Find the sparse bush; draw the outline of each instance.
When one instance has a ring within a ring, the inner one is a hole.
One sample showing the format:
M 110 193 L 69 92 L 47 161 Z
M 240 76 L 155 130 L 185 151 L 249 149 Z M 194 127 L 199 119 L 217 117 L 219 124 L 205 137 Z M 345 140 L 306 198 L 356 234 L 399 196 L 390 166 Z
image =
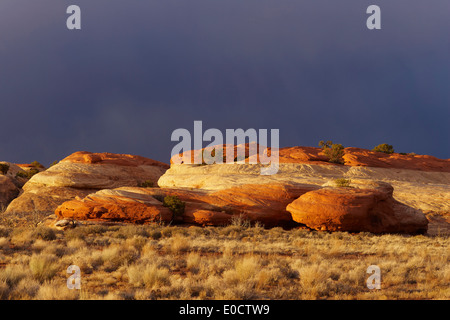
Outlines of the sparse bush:
M 30 260 L 29 265 L 32 274 L 34 278 L 42 283 L 47 280 L 51 280 L 56 274 L 59 269 L 59 264 L 57 261 L 57 257 L 53 255 L 47 254 L 41 254 L 37 255 L 33 255 Z
M 6 283 L 9 287 L 13 287 L 14 286 L 27 276 L 27 272 L 23 266 L 22 265 L 18 265 L 14 266 L 10 265 L 11 266 L 7 266 L 4 270 L 0 270 L 0 283 Z
M 30 179 L 36 174 L 40 172 L 39 170 L 35 168 L 32 168 L 26 171 L 21 171 L 17 172 L 16 177 L 20 177 L 28 179 Z
M 130 238 L 134 236 L 138 236 L 147 237 L 149 236 L 148 232 L 145 226 L 138 225 L 134 225 L 130 224 L 130 225 L 121 226 L 117 231 L 112 234 L 114 237 L 124 239 Z
M 161 238 L 162 237 L 162 233 L 161 232 L 157 230 L 154 230 L 149 233 L 149 237 L 155 240 L 157 240 Z
M 18 246 L 26 246 L 31 244 L 34 240 L 33 235 L 32 237 L 33 231 L 28 228 L 24 227 L 16 227 L 18 228 L 14 228 L 10 235 L 11 239 L 10 240 L 13 245 Z
M 334 182 L 337 187 L 350 187 L 351 180 L 350 179 L 340 178 L 339 179 L 335 179 Z
M 253 278 L 256 274 L 256 270 L 260 270 L 260 264 L 257 258 L 252 256 L 248 257 L 244 257 L 236 261 L 235 264 L 234 269 L 230 269 L 224 272 L 223 277 L 225 281 L 232 284 L 236 284 L 240 282 L 244 282 L 249 280 Z
M 6 300 L 8 298 L 10 291 L 9 287 L 4 281 L 0 281 L 0 300 Z
M 102 250 L 100 258 L 104 266 L 105 271 L 109 272 L 117 270 L 120 266 L 125 265 L 132 262 L 138 258 L 138 252 L 135 247 L 131 247 L 116 245 L 112 245 Z
M 42 226 L 39 226 L 33 231 L 32 236 L 33 238 L 40 239 L 48 241 L 55 240 L 56 238 L 56 232 L 52 229 L 49 227 L 41 225 Z
M 59 161 L 57 160 L 53 161 L 49 166 L 49 168 L 59 163 Z
M 177 196 L 166 196 L 163 201 L 163 206 L 167 207 L 173 212 L 174 216 L 178 217 L 183 215 L 185 208 L 185 202 L 181 201 Z
M 17 300 L 30 300 L 34 298 L 39 290 L 39 289 L 42 285 L 37 281 L 31 278 L 23 278 L 14 288 L 10 294 L 10 299 Z
M 88 234 L 85 227 L 75 227 L 77 228 L 69 229 L 68 229 L 64 231 L 65 235 L 65 238 L 68 240 L 72 240 L 76 239 L 85 240 L 85 239 Z
M 331 141 L 328 141 L 324 142 L 323 140 L 319 142 L 319 145 L 322 149 L 325 155 L 329 157 L 329 162 L 335 163 L 338 164 L 344 164 L 343 156 L 344 154 L 344 148 L 342 144 L 335 144 Z
M 234 215 L 231 217 L 230 224 L 232 226 L 233 226 L 245 228 L 249 228 L 251 227 L 251 223 L 249 219 L 247 219 L 243 218 L 240 214 L 239 216 Z
M 31 164 L 33 167 L 38 168 L 45 169 L 45 168 L 42 164 L 37 161 L 33 161 Z
M 12 229 L 4 227 L 5 226 L 0 226 L 0 237 L 7 237 L 11 234 L 12 230 Z
M 390 154 L 394 153 L 394 149 L 393 146 L 385 143 L 383 144 L 381 144 L 373 148 L 372 151 L 377 152 L 384 152 L 382 153 Z
M 0 173 L 3 173 L 1 174 L 6 175 L 10 167 L 8 164 L 0 163 Z
M 175 254 L 185 252 L 189 250 L 190 246 L 187 238 L 183 237 L 179 235 L 175 235 L 177 236 L 172 237 L 169 242 L 168 245 L 168 250 L 173 253 Z
M 191 252 L 187 257 L 186 262 L 186 266 L 190 272 L 194 273 L 198 273 L 200 269 L 200 266 L 202 261 L 201 256 L 197 253 L 195 252 Z
M 326 141 L 321 140 L 320 142 L 319 140 L 319 145 L 322 149 L 329 148 L 330 148 L 333 143 L 331 143 L 333 142 L 329 140 L 325 142 Z
M 146 188 L 153 188 L 154 184 L 151 180 L 147 180 L 143 182 L 138 185 L 139 187 Z
M 40 286 L 35 299 L 42 300 L 74 300 L 80 298 L 80 294 L 81 294 L 80 290 L 68 290 L 65 282 L 53 280 L 44 283 Z
M 149 265 L 133 265 L 127 268 L 127 273 L 130 283 L 136 286 L 144 286 L 149 289 L 151 289 L 158 286 L 162 286 L 170 284 L 170 271 L 166 268 L 160 267 L 153 263 Z

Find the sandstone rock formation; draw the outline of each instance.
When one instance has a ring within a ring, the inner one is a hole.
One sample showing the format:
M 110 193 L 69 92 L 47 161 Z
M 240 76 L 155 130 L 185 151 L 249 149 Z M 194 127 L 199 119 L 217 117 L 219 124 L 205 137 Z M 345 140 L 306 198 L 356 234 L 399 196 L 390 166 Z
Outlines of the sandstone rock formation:
M 76 152 L 45 171 L 35 175 L 23 187 L 22 194 L 8 205 L 7 213 L 32 213 L 41 212 L 47 215 L 56 211 L 59 218 L 121 222 L 146 223 L 153 221 L 172 221 L 204 225 L 221 225 L 229 223 L 232 217 L 239 216 L 254 222 L 258 221 L 267 226 L 291 226 L 300 223 L 308 224 L 313 228 L 331 230 L 364 229 L 354 231 L 422 233 L 426 228 L 421 211 L 429 217 L 430 230 L 442 230 L 441 225 L 450 229 L 450 161 L 429 156 L 397 154 L 387 154 L 356 148 L 345 148 L 344 165 L 331 164 L 320 148 L 306 147 L 279 148 L 279 169 L 276 175 L 262 175 L 259 155 L 250 155 L 251 143 L 239 146 L 233 146 L 233 164 L 174 164 L 172 159 L 170 168 L 166 164 L 138 156 L 103 153 Z M 184 214 L 180 217 L 173 215 L 161 202 L 166 195 L 176 195 L 186 203 Z M 338 178 L 352 179 L 354 189 L 335 189 L 328 181 Z M 182 156 L 188 163 L 203 153 L 204 149 L 185 152 Z M 232 146 L 222 145 L 215 148 L 214 153 L 225 154 Z M 319 207 L 328 209 L 313 219 L 310 213 Z M 161 188 L 138 188 L 144 182 L 157 185 Z M 332 222 L 324 225 L 322 221 L 316 223 L 314 219 L 324 219 L 328 214 Z M 238 159 L 238 148 L 243 148 L 246 159 Z M 369 180 L 381 181 L 375 185 L 366 185 Z M 290 211 L 296 211 L 292 214 L 285 209 L 291 202 Z M 359 225 L 354 222 L 356 216 L 360 217 Z M 270 155 L 271 151 L 269 147 L 264 151 Z
M 154 160 L 138 156 L 107 153 L 76 152 L 45 171 L 35 176 L 27 183 L 28 187 L 32 184 L 36 186 L 40 185 L 58 187 L 68 187 L 80 189 L 96 189 L 115 188 L 123 186 L 136 186 L 140 183 L 147 181 L 156 183 L 160 176 L 168 169 L 168 165 Z
M 155 183 L 168 167 L 166 164 L 139 156 L 105 153 L 76 152 L 48 169 L 33 176 L 23 187 L 23 193 L 8 206 L 6 213 L 12 214 L 17 213 L 25 214 L 30 213 L 42 213 L 51 214 L 62 202 L 74 199 L 76 196 L 83 197 L 98 190 L 106 188 L 115 188 L 125 186 L 137 186 L 141 183 L 147 181 Z
M 380 152 L 376 152 L 365 149 L 352 147 L 344 148 L 344 154 L 343 158 L 345 166 L 358 166 L 397 169 L 416 170 L 434 172 L 450 172 L 450 159 L 441 159 L 431 156 L 426 155 L 404 154 L 396 153 L 388 154 Z M 313 147 L 308 147 L 297 146 L 291 147 L 279 148 L 279 162 L 283 164 L 288 163 L 299 163 L 341 166 L 328 162 L 328 158 L 323 152 L 321 148 Z M 185 152 L 181 155 L 184 160 L 183 164 L 194 164 L 195 157 L 200 157 L 204 152 L 209 153 L 214 149 L 220 150 L 224 156 L 230 146 L 226 145 L 220 145 L 206 149 L 206 148 L 199 150 L 190 150 Z M 256 148 L 260 148 L 270 155 L 271 153 L 271 147 L 267 148 L 254 143 L 247 143 L 233 147 L 233 154 L 236 158 L 238 149 L 243 149 L 245 156 L 244 163 L 252 160 L 259 163 L 258 154 L 253 154 L 249 151 L 252 144 Z M 174 160 L 175 156 L 170 161 L 171 164 L 175 164 Z M 222 160 L 226 162 L 226 157 Z
M 76 199 L 65 202 L 56 209 L 55 213 L 60 218 L 67 218 L 79 220 L 116 221 L 137 223 L 160 222 L 170 222 L 173 217 L 172 211 L 162 205 L 162 202 L 158 201 L 142 188 L 122 188 L 120 189 L 111 189 L 101 190 L 88 196 L 83 199 Z
M 386 183 L 363 180 L 352 181 L 351 187 L 327 187 L 306 193 L 287 206 L 287 210 L 291 213 L 294 220 L 316 230 L 357 232 L 362 231 L 377 233 L 407 233 L 411 234 L 426 233 L 428 222 L 424 214 L 420 211 L 400 203 L 393 198 L 393 188 Z
M 434 172 L 450 172 L 450 159 L 439 159 L 435 157 L 427 155 L 403 154 L 396 153 L 388 154 L 380 152 L 375 152 L 359 148 L 349 147 L 344 149 L 345 153 L 343 157 L 346 166 L 360 166 L 375 167 L 395 169 L 403 169 L 423 171 Z
M 406 205 L 421 211 L 430 217 L 430 230 L 441 230 L 450 229 L 450 159 L 439 159 L 432 156 L 394 153 L 388 154 L 357 148 L 345 148 L 343 157 L 345 165 L 330 164 L 320 148 L 306 147 L 279 148 L 279 170 L 277 174 L 269 176 L 260 175 L 261 164 L 252 164 L 244 163 L 201 165 L 195 164 L 173 164 L 159 180 L 158 185 L 163 188 L 191 188 L 209 190 L 221 190 L 247 184 L 269 184 L 286 183 L 301 184 L 319 188 L 329 180 L 343 178 L 354 180 L 361 179 L 368 179 L 386 182 L 394 187 L 393 198 Z M 191 157 L 199 151 L 189 151 L 183 154 L 187 157 Z M 244 150 L 248 151 L 247 144 Z M 227 146 L 223 146 L 225 152 Z
M 5 175 L 0 174 L 0 211 L 4 208 L 18 195 L 20 191 L 19 189 L 13 181 L 13 179 Z
M 18 173 L 23 173 L 24 171 L 21 167 L 13 163 L 5 161 L 0 161 L 0 164 L 7 165 L 8 169 L 7 173 L 3 175 L 9 177 L 14 184 L 19 188 L 21 188 L 27 181 L 27 179 L 22 177 L 18 176 Z
M 180 222 L 203 225 L 224 225 L 230 223 L 233 216 L 254 222 L 259 222 L 268 227 L 280 226 L 287 227 L 295 225 L 289 212 L 285 211 L 286 205 L 302 194 L 313 189 L 309 186 L 282 184 L 273 185 L 245 185 L 217 191 L 196 190 L 169 188 L 123 188 L 99 191 L 84 198 L 65 202 L 58 207 L 55 212 L 59 219 L 70 219 L 131 222 L 142 223 L 160 221 L 169 222 L 175 219 L 168 209 L 162 206 L 162 201 L 165 196 L 175 195 L 185 203 L 185 210 Z

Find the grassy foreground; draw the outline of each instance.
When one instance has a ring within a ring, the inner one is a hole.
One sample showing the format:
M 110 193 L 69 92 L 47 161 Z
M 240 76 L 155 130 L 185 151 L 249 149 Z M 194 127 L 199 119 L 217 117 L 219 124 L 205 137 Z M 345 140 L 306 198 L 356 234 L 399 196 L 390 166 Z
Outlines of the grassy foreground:
M 58 231 L 42 226 L 35 228 L 14 228 L 0 227 L 0 299 L 450 299 L 450 240 L 448 236 L 418 236 L 384 235 L 315 232 L 302 229 L 284 230 L 280 228 L 266 229 L 237 220 L 232 225 L 221 227 L 191 227 L 148 225 L 144 226 L 128 225 L 89 225 L 63 231 Z M 71 265 L 78 265 L 81 271 L 81 290 L 67 289 L 67 268 Z M 381 289 L 368 289 L 366 283 L 370 276 L 366 269 L 371 265 L 377 265 L 381 271 Z

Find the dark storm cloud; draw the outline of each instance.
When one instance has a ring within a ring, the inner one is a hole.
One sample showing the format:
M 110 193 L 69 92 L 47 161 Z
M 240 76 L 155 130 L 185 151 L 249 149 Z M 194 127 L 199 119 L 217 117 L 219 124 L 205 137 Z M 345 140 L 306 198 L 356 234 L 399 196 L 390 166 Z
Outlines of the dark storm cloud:
M 397 151 L 431 154 L 443 158 L 449 158 L 450 55 L 449 20 L 450 4 L 447 0 L 429 2 L 405 0 L 390 1 L 272 0 L 160 0 L 146 1 L 78 0 L 71 2 L 52 0 L 1 0 L 0 5 L 0 155 L 1 160 L 28 162 L 35 160 L 48 163 L 78 150 L 103 151 L 138 154 L 167 162 L 174 144 L 170 140 L 171 131 L 181 127 L 192 129 L 194 120 L 203 120 L 205 128 L 280 128 L 281 146 L 316 145 L 318 140 L 330 139 L 348 146 L 370 147 L 385 142 L 395 145 Z M 82 31 L 70 31 L 65 28 L 68 4 L 78 4 L 82 10 Z M 366 28 L 366 7 L 375 3 L 382 8 L 382 30 L 370 31 Z

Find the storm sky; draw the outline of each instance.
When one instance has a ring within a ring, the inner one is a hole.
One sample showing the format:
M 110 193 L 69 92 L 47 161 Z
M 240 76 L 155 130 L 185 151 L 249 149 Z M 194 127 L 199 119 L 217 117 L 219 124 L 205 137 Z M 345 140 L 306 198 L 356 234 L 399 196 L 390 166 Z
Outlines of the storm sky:
M 397 152 L 412 152 L 450 159 L 450 0 L 394 0 L 203 0 L 0 0 L 0 160 L 22 163 L 37 161 L 47 165 L 76 151 L 109 152 L 135 154 L 167 162 L 176 143 L 171 141 L 171 133 L 179 127 L 193 131 L 193 120 L 202 120 L 204 129 L 280 129 L 280 146 L 317 146 L 318 140 L 330 140 L 344 145 L 371 149 L 382 142 L 392 144 Z M 380 5 L 382 30 L 368 30 L 366 8 L 372 4 Z M 71 3 L 81 7 L 81 30 L 68 30 L 66 9 Z

